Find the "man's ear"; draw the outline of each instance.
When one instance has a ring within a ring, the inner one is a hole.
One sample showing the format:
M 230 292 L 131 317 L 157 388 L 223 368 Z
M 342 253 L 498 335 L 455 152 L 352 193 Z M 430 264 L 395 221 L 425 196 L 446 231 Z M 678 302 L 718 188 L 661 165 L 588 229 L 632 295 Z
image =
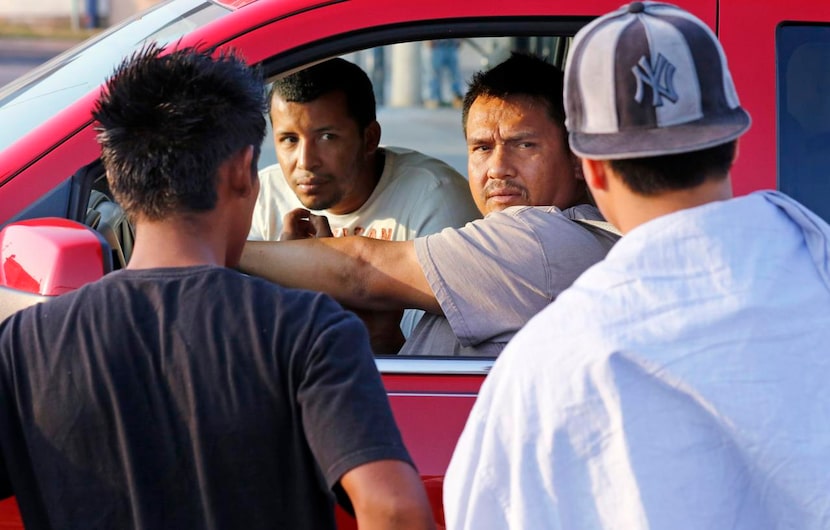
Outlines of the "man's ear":
M 583 158 L 581 163 L 583 177 L 589 188 L 593 194 L 602 193 L 608 190 L 609 182 L 609 177 L 607 163 L 602 161 Z
M 364 141 L 366 148 L 366 154 L 369 155 L 373 154 L 378 148 L 381 135 L 381 125 L 375 120 L 368 125 L 364 130 Z
M 226 168 L 227 172 L 228 184 L 231 191 L 240 196 L 246 197 L 254 191 L 255 180 L 256 176 L 252 173 L 252 168 L 254 153 L 254 145 L 249 145 L 234 153 L 223 164 Z

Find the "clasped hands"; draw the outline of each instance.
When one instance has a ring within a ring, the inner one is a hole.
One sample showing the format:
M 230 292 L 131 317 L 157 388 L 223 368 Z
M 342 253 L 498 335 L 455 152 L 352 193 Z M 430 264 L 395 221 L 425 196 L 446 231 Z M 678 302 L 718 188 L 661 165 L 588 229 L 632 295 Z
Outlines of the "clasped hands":
M 312 213 L 308 210 L 303 208 L 297 208 L 284 215 L 283 220 L 283 228 L 279 240 L 282 241 L 320 237 L 332 237 L 333 235 L 328 220 L 326 216 L 318 215 Z
M 348 307 L 351 311 L 355 312 L 363 321 L 369 332 L 371 345 L 375 354 L 396 354 L 404 342 L 404 338 L 401 332 L 399 324 L 403 311 L 375 311 L 353 307 Z M 279 239 L 281 241 L 314 238 L 332 237 L 333 235 L 330 225 L 326 216 L 313 214 L 309 210 L 302 208 L 296 208 L 283 216 L 283 229 Z

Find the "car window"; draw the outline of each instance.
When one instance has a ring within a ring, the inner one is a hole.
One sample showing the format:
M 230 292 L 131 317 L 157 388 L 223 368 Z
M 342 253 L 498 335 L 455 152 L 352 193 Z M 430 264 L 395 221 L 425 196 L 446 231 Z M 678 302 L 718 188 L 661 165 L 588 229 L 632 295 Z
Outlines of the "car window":
M 776 38 L 778 68 L 777 72 L 778 162 L 778 187 L 811 209 L 826 220 L 830 221 L 830 179 L 827 174 L 830 163 L 830 26 L 797 24 L 789 24 L 778 27 Z
M 562 68 L 572 38 L 569 34 L 539 36 L 521 36 L 501 35 L 481 37 L 472 36 L 449 39 L 422 39 L 399 43 L 368 47 L 346 53 L 315 57 L 313 61 L 299 66 L 294 65 L 272 73 L 269 79 L 273 80 L 287 72 L 293 72 L 332 56 L 337 56 L 360 66 L 372 81 L 377 105 L 377 119 L 381 126 L 381 145 L 412 149 L 446 162 L 462 175 L 467 178 L 467 148 L 462 125 L 462 99 L 473 76 L 477 72 L 493 67 L 509 57 L 512 52 L 536 53 Z M 459 78 L 455 81 L 445 68 L 439 80 L 435 81 L 433 60 L 435 56 L 452 50 L 458 62 Z M 266 121 L 268 128 L 259 161 L 260 170 L 277 163 L 273 134 L 269 117 Z M 426 355 L 406 355 L 409 362 L 440 358 L 436 351 Z

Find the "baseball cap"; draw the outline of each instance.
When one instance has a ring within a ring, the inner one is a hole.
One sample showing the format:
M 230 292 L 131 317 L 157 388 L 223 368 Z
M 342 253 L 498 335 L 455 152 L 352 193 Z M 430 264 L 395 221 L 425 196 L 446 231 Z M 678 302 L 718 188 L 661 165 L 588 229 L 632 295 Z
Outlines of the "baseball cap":
M 619 159 L 649 157 L 694 151 L 722 144 L 735 139 L 750 127 L 750 116 L 740 105 L 723 50 L 713 32 L 699 19 L 677 6 L 655 2 L 633 2 L 595 20 L 577 33 L 565 66 L 565 93 L 566 123 L 571 148 L 578 156 L 601 159 Z

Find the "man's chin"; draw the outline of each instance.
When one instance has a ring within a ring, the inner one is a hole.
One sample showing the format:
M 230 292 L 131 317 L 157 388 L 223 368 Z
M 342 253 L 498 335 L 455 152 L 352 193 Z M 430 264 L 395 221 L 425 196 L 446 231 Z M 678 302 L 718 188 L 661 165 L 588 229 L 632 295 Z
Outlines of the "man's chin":
M 497 212 L 513 206 L 527 206 L 528 202 L 523 197 L 517 196 L 505 197 L 507 196 L 500 196 L 498 197 L 488 199 L 486 203 L 487 209 L 487 213 Z
M 311 198 L 307 197 L 298 197 L 304 208 L 317 211 L 327 210 L 335 205 L 335 202 L 328 200 L 324 200 L 320 198 L 314 197 Z

